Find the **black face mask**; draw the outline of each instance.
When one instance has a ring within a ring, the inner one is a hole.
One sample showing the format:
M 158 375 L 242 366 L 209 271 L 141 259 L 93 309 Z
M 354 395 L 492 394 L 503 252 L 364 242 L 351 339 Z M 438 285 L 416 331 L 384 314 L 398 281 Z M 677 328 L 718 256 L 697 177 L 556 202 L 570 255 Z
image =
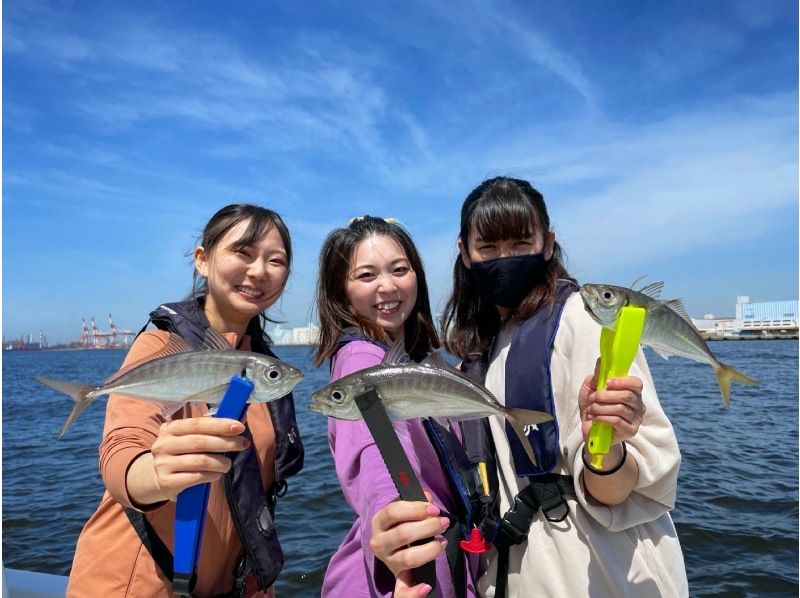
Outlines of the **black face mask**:
M 516 308 L 529 293 L 540 283 L 544 280 L 548 262 L 542 253 L 517 256 L 512 256 L 471 263 L 469 271 L 470 280 L 475 284 L 482 298 L 492 304 L 512 309 Z

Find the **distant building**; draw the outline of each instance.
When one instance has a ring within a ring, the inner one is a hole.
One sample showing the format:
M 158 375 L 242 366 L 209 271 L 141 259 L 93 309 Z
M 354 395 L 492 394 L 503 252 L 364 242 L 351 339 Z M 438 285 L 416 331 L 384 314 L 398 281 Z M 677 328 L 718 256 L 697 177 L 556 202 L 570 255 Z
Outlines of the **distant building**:
M 718 318 L 711 314 L 707 314 L 701 319 L 691 319 L 693 323 L 702 336 L 709 338 L 734 337 L 738 335 L 738 327 L 736 319 L 732 317 L 726 317 Z
M 785 332 L 798 332 L 798 300 L 751 302 L 749 296 L 741 296 L 737 298 L 736 313 L 737 320 L 741 323 L 740 328 L 742 334 Z
M 269 333 L 275 345 L 313 345 L 318 343 L 320 334 L 320 327 L 310 322 L 307 326 L 284 329 L 279 325 L 272 329 Z
M 320 335 L 320 328 L 314 324 L 310 323 L 306 327 L 296 328 L 292 328 L 292 344 L 299 345 L 313 345 L 318 343 Z

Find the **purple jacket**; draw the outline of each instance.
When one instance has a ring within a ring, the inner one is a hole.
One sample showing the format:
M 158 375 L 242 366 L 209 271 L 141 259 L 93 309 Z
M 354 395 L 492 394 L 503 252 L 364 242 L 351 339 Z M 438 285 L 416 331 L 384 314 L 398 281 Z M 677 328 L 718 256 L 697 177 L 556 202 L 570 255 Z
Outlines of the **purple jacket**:
M 328 418 L 328 436 L 338 478 L 346 500 L 355 513 L 355 520 L 349 532 L 329 563 L 323 582 L 321 597 L 375 598 L 391 596 L 395 585 L 394 577 L 385 565 L 375 558 L 369 546 L 372 518 L 380 510 L 398 497 L 394 484 L 370 433 L 362 420 L 351 421 Z M 400 441 L 423 488 L 431 492 L 434 504 L 448 511 L 455 509 L 455 501 L 450 491 L 447 478 L 420 419 L 394 422 Z M 331 380 L 336 380 L 356 371 L 380 364 L 384 353 L 384 349 L 365 341 L 352 341 L 339 350 L 332 362 Z M 445 553 L 437 557 L 436 566 L 440 598 L 451 598 L 454 594 Z M 468 579 L 467 597 L 476 596 L 472 581 Z

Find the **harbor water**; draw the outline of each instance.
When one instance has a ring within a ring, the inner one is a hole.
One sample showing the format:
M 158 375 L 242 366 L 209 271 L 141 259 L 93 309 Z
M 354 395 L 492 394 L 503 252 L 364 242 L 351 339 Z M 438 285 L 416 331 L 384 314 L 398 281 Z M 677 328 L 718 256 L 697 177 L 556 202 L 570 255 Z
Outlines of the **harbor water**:
M 692 596 L 798 596 L 798 344 L 794 340 L 715 342 L 710 345 L 720 360 L 760 379 L 758 388 L 733 385 L 730 409 L 724 409 L 711 367 L 677 358 L 666 361 L 648 351 L 648 358 L 662 405 L 675 427 L 683 457 L 674 518 L 684 552 Z M 60 441 L 55 439 L 72 405 L 68 398 L 35 383 L 31 376 L 99 383 L 117 368 L 125 355 L 120 351 L 33 351 L 3 353 L 2 449 L 3 563 L 5 567 L 68 575 L 78 533 L 100 500 L 104 488 L 98 472 L 97 451 L 103 425 L 105 397 L 89 407 Z M 307 347 L 277 347 L 278 356 L 307 373 L 295 393 L 299 423 L 306 448 L 305 471 L 289 481 L 289 493 L 278 503 L 277 520 L 287 564 L 277 584 L 278 596 L 318 596 L 327 561 L 349 528 L 353 517 L 342 497 L 327 446 L 325 418 L 308 410 L 309 393 L 327 382 L 328 368 L 313 369 Z

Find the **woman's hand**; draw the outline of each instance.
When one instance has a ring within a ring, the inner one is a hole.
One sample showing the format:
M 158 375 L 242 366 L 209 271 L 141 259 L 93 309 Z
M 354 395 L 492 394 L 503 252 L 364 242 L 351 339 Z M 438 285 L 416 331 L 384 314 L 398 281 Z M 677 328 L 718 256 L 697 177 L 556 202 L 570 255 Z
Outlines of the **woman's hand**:
M 635 436 L 643 420 L 645 412 L 645 406 L 642 399 L 643 382 L 640 378 L 633 376 L 609 379 L 605 390 L 596 390 L 599 364 L 598 359 L 598 367 L 593 375 L 587 377 L 582 384 L 579 394 L 579 407 L 581 419 L 581 429 L 584 441 L 587 440 L 592 423 L 596 421 L 609 424 L 614 427 L 613 442 L 614 446 Z
M 158 436 L 149 453 L 142 454 L 130 467 L 127 476 L 128 494 L 132 501 L 139 505 L 151 504 L 165 500 L 175 501 L 181 491 L 191 486 L 217 480 L 230 469 L 231 461 L 221 453 L 243 450 L 249 446 L 249 441 L 239 435 L 244 431 L 244 425 L 236 420 L 210 417 L 197 417 L 171 421 L 161 425 Z
M 597 390 L 597 375 L 599 368 L 599 359 L 594 373 L 583 381 L 579 394 L 579 408 L 581 419 L 581 427 L 584 443 L 587 441 L 592 423 L 601 422 L 611 425 L 614 430 L 611 450 L 605 458 L 610 464 L 603 469 L 611 470 L 618 464 L 615 471 L 606 475 L 598 475 L 589 467 L 584 468 L 583 480 L 587 491 L 596 500 L 606 505 L 615 505 L 624 502 L 633 490 L 638 480 L 638 464 L 631 454 L 625 452 L 620 444 L 636 435 L 643 420 L 645 408 L 642 398 L 643 383 L 639 377 L 631 376 L 607 380 L 606 390 Z M 582 457 L 586 463 L 588 456 L 584 445 Z
M 425 584 L 414 584 L 413 569 L 433 560 L 442 553 L 446 545 L 446 541 L 433 539 L 425 544 L 410 546 L 412 542 L 423 540 L 442 534 L 449 526 L 449 518 L 440 516 L 440 509 L 431 503 L 402 501 L 396 501 L 391 503 L 376 513 L 372 520 L 372 535 L 370 546 L 376 558 L 384 562 L 396 578 L 395 598 L 406 598 L 426 596 L 431 588 Z

